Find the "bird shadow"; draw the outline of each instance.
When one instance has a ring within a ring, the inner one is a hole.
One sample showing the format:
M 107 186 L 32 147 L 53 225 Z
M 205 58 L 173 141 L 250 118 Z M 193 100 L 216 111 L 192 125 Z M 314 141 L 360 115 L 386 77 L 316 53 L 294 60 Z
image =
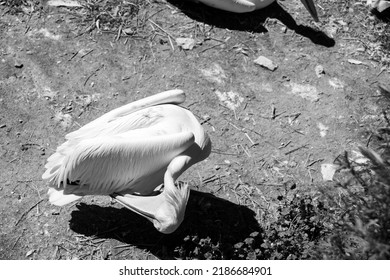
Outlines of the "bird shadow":
M 390 23 L 390 8 L 382 12 L 377 11 L 379 10 L 373 9 L 372 8 L 371 13 L 377 17 L 379 19 L 387 23 Z
M 269 31 L 263 26 L 267 18 L 272 18 L 277 19 L 281 22 L 288 28 L 296 33 L 309 39 L 314 43 L 320 45 L 327 47 L 333 47 L 335 44 L 335 40 L 319 30 L 316 30 L 308 26 L 298 25 L 292 16 L 286 11 L 275 1 L 270 5 L 262 9 L 247 13 L 235 13 L 224 11 L 207 6 L 200 3 L 195 3 L 187 1 L 177 0 L 167 0 L 169 3 L 178 8 L 186 15 L 192 19 L 204 23 L 221 28 L 225 28 L 233 30 L 256 32 L 257 33 L 265 33 Z
M 149 221 L 125 208 L 105 207 L 80 203 L 76 205 L 77 209 L 71 213 L 70 227 L 74 232 L 88 236 L 107 239 L 115 239 L 123 243 L 132 245 L 149 252 L 160 259 L 212 258 L 221 259 L 235 259 L 234 244 L 242 242 L 250 236 L 256 237 L 256 243 L 260 243 L 261 229 L 255 217 L 255 213 L 245 206 L 241 206 L 207 193 L 191 190 L 184 221 L 174 233 L 166 235 L 157 231 Z M 114 257 L 120 259 L 124 257 L 117 252 L 111 252 Z M 203 255 L 207 252 L 209 257 Z

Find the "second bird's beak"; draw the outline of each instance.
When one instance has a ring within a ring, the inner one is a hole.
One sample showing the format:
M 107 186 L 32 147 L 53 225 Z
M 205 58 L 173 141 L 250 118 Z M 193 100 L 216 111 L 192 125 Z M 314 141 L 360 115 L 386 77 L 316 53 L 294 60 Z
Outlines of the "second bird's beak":
M 318 22 L 319 21 L 317 11 L 314 3 L 313 0 L 301 0 L 302 3 L 311 15 L 316 22 Z

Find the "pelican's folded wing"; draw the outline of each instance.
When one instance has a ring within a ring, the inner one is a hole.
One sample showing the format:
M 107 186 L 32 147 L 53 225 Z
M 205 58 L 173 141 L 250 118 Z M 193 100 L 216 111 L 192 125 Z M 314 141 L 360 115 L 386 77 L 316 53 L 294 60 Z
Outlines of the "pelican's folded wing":
M 77 144 L 70 153 L 66 155 L 57 167 L 53 162 L 50 167 L 45 173 L 45 178 L 49 179 L 59 189 L 64 188 L 64 194 L 88 195 L 89 194 L 111 194 L 115 192 L 125 192 L 134 185 L 140 186 L 140 180 L 145 180 L 146 184 L 157 181 L 152 175 L 157 175 L 161 177 L 158 182 L 161 184 L 163 180 L 163 174 L 166 168 L 173 158 L 180 154 L 190 147 L 194 142 L 194 135 L 190 132 L 180 132 L 175 134 L 152 136 L 146 134 L 142 137 L 130 138 L 131 133 L 107 137 L 102 137 L 84 140 Z
M 256 5 L 253 3 L 247 0 L 200 0 L 198 1 L 208 6 L 222 10 L 223 10 L 236 13 L 242 13 L 254 11 L 256 9 Z
M 98 136 L 102 132 L 102 128 L 110 122 L 114 121 L 119 118 L 129 115 L 137 111 L 153 106 L 164 104 L 179 104 L 185 101 L 185 94 L 182 90 L 176 89 L 163 92 L 141 99 L 120 107 L 113 110 L 105 114 L 89 123 L 85 125 L 79 129 L 66 135 L 66 139 L 70 140 L 74 140 L 87 137 L 90 138 Z

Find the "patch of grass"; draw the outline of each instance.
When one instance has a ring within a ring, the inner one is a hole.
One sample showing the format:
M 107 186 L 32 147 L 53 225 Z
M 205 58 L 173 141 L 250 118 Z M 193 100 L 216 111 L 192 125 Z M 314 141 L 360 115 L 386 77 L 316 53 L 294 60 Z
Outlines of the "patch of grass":
M 390 163 L 372 150 L 364 148 L 360 148 L 362 153 L 369 160 L 365 163 L 358 163 L 353 161 L 346 155 L 341 163 L 341 169 L 348 171 L 351 177 L 347 180 L 338 184 L 337 188 L 339 192 L 338 199 L 333 198 L 329 200 L 334 210 L 332 217 L 334 225 L 334 229 L 332 233 L 328 238 L 329 244 L 320 248 L 325 258 L 334 259 L 390 259 Z M 331 197 L 328 193 L 326 197 Z
M 23 8 L 28 6 L 31 1 L 25 0 L 5 0 L 0 3 L 9 9 L 8 12 L 13 15 L 16 14 L 25 12 L 23 10 Z
M 144 25 L 143 21 L 138 16 L 140 9 L 147 5 L 147 1 L 135 0 L 87 0 L 83 5 L 83 9 L 79 14 L 83 23 L 89 24 L 93 29 L 97 28 L 99 31 L 113 33 L 122 32 L 126 35 L 133 35 L 137 33 L 140 28 Z
M 338 39 L 342 38 L 350 40 L 355 40 L 361 42 L 363 51 L 369 55 L 371 59 L 380 63 L 386 66 L 390 66 L 390 23 L 375 16 L 366 5 L 366 1 L 348 0 L 344 1 L 324 0 L 318 0 L 316 3 L 321 7 L 320 11 L 324 11 L 321 17 L 322 27 L 335 31 L 339 34 Z
M 285 200 L 282 205 L 278 208 L 279 216 L 276 222 L 272 223 L 270 227 L 263 232 L 263 242 L 260 246 L 262 251 L 262 259 L 309 259 L 313 258 L 313 248 L 319 243 L 321 239 L 329 229 L 328 223 L 327 210 L 323 203 L 317 199 L 313 198 L 311 194 L 300 195 L 296 193 L 291 200 Z

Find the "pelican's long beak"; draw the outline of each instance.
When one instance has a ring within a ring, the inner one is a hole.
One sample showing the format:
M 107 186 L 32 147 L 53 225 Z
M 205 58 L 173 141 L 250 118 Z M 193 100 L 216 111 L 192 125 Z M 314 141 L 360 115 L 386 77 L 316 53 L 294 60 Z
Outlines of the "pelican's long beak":
M 302 3 L 311 15 L 316 22 L 320 21 L 319 20 L 316 8 L 314 3 L 313 0 L 301 0 Z
M 140 196 L 127 194 L 125 195 L 117 195 L 115 194 L 111 196 L 118 202 L 130 210 L 144 217 L 153 223 L 156 218 L 155 212 L 158 207 L 161 203 L 161 195 L 151 196 Z

